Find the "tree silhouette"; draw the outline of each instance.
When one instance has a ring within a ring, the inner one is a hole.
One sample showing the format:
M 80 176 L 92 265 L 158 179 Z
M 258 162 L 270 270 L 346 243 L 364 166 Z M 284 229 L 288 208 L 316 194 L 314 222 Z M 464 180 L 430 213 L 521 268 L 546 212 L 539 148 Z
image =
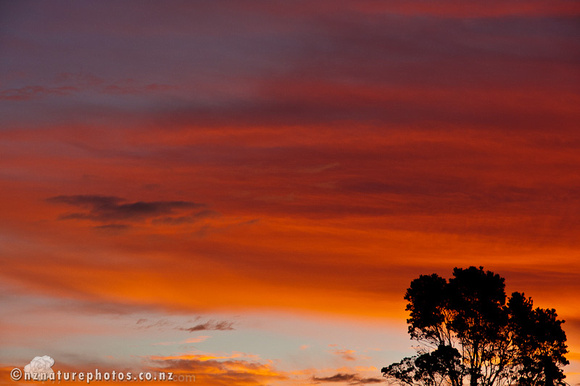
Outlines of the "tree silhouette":
M 416 356 L 408 357 L 381 370 L 384 376 L 403 385 L 499 386 L 510 385 L 532 386 L 549 385 L 565 385 L 562 367 L 568 364 L 565 354 L 567 350 L 565 333 L 554 309 L 533 308 L 533 301 L 522 293 L 515 292 L 506 300 L 505 279 L 480 267 L 470 267 L 466 269 L 455 268 L 451 279 L 447 280 L 435 274 L 423 275 L 412 281 L 404 297 L 408 302 L 406 310 L 410 312 L 408 331 L 412 339 L 422 343 Z

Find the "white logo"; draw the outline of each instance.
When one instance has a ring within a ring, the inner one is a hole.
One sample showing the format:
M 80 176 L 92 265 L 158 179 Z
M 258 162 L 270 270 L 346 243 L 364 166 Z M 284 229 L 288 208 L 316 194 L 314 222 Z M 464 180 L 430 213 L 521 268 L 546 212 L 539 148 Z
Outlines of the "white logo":
M 26 375 L 30 377 L 31 380 L 37 380 L 44 381 L 49 379 L 55 373 L 51 367 L 55 364 L 54 359 L 46 355 L 41 357 L 37 356 L 29 364 L 24 367 L 24 371 Z

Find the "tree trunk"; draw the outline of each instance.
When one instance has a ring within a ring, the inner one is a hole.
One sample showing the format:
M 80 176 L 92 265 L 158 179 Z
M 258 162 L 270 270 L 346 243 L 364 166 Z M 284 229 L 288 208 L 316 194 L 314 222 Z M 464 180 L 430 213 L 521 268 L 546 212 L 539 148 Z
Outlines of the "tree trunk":
M 470 386 L 478 386 L 478 379 L 479 377 L 477 369 L 472 368 L 470 372 Z

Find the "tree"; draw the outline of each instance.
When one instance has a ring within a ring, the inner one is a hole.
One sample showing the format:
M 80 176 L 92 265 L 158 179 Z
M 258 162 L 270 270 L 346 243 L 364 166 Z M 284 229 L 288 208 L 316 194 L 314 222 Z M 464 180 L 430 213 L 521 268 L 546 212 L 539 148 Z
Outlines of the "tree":
M 563 320 L 559 320 L 554 309 L 533 308 L 533 301 L 522 293 L 514 292 L 508 300 L 505 291 L 505 279 L 480 267 L 470 267 L 466 269 L 455 268 L 451 279 L 447 280 L 435 274 L 423 275 L 412 281 L 405 295 L 410 316 L 407 321 L 410 338 L 421 343 L 416 356 L 408 357 L 381 370 L 384 376 L 403 385 L 499 386 L 510 385 L 532 386 L 565 385 L 562 367 L 568 364 L 565 354 L 567 353 L 566 336 L 562 328 Z

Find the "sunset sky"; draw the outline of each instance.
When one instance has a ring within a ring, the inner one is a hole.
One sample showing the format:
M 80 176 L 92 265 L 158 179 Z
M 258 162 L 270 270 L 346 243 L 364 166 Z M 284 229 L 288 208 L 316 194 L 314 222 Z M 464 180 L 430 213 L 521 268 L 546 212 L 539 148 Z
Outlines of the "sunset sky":
M 564 370 L 570 385 L 580 385 L 580 1 L 233 1 L 25 0 L 0 3 L 0 384 L 14 385 L 7 373 L 14 367 L 22 368 L 36 356 L 48 355 L 55 359 L 54 370 L 157 370 L 196 375 L 198 385 L 358 385 L 383 383 L 380 368 L 416 352 L 407 334 L 404 294 L 413 278 L 434 272 L 449 278 L 454 267 L 482 266 L 506 277 L 507 292 L 522 291 L 541 307 L 555 308 L 565 322 L 571 364 Z

